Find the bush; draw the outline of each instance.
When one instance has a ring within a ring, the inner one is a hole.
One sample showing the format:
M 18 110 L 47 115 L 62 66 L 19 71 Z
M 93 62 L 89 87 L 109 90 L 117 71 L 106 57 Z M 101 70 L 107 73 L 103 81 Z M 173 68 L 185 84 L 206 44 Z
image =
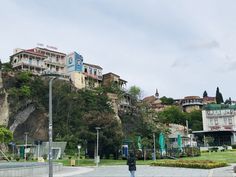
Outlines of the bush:
M 200 156 L 201 154 L 200 153 L 200 149 L 196 147 L 186 147 L 184 148 L 185 154 L 185 155 L 189 157 L 190 156 Z
M 233 144 L 232 147 L 232 149 L 236 149 L 236 144 Z
M 207 160 L 165 160 L 167 161 L 154 162 L 150 165 L 155 166 L 160 166 L 177 167 L 192 168 L 209 169 L 221 167 L 227 166 L 227 163 L 225 162 L 218 162 Z
M 44 154 L 43 157 L 44 160 L 47 160 L 47 154 Z

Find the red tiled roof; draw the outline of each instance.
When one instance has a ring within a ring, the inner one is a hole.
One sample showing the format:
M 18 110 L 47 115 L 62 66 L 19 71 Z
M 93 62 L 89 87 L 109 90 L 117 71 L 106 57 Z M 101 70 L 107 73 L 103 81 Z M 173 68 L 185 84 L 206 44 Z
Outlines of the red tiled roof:
M 9 57 L 12 57 L 21 53 L 26 53 L 39 56 L 42 57 L 46 57 L 46 56 L 40 53 L 34 51 L 34 49 L 27 49 L 29 50 L 24 50 L 14 54 Z
M 184 99 L 199 99 L 201 97 L 197 96 L 188 96 L 184 97 Z
M 48 48 L 35 47 L 38 49 L 50 52 L 57 53 L 63 55 L 67 56 L 65 55 L 67 54 L 60 52 L 56 51 L 47 49 Z
M 24 52 L 27 52 L 35 55 L 44 56 L 42 57 L 46 56 L 38 52 L 34 51 L 34 49 L 27 49 L 29 50 L 24 50 Z
M 217 99 L 214 97 L 203 97 L 203 100 L 206 101 L 215 101 Z
M 82 64 L 86 65 L 99 69 L 103 69 L 103 68 L 97 65 L 85 63 Z

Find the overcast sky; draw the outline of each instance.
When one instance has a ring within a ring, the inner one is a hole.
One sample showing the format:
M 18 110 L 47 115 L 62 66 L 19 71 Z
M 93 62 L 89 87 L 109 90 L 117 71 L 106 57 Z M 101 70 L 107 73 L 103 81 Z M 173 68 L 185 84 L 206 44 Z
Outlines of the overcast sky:
M 143 96 L 153 95 L 157 87 L 161 96 L 180 98 L 191 95 L 201 96 L 206 89 L 209 96 L 215 96 L 217 85 L 225 98 L 231 97 L 236 100 L 235 78 L 236 74 L 236 1 L 232 0 L 0 0 L 0 58 L 7 62 L 14 48 L 35 48 L 37 43 L 54 46 L 60 51 L 67 53 L 75 51 L 83 55 L 85 62 L 100 65 L 103 69 L 103 73 L 114 72 L 129 82 L 127 87 L 134 85 L 139 86 L 143 91 Z

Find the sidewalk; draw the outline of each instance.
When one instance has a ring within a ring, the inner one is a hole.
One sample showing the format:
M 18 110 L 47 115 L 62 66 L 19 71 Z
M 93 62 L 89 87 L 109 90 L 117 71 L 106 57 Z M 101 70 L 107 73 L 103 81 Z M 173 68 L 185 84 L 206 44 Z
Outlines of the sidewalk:
M 230 166 L 221 168 L 209 169 L 211 170 L 203 169 L 194 169 L 186 168 L 164 167 L 154 167 L 145 165 L 141 165 L 137 166 L 136 176 L 139 177 L 236 177 L 236 173 L 233 172 L 233 168 L 236 164 L 231 164 Z M 126 165 L 118 165 L 116 166 L 100 166 L 99 168 L 93 167 L 63 167 L 63 170 L 55 173 L 54 172 L 53 177 L 108 177 L 124 177 L 129 176 L 129 173 Z M 42 177 L 47 177 L 47 175 L 43 175 L 45 176 L 39 176 Z
M 53 177 L 66 177 L 73 176 L 81 174 L 90 172 L 94 170 L 94 167 L 69 167 L 65 166 L 64 165 L 63 170 L 56 172 L 53 174 Z M 43 176 L 39 176 L 42 177 L 46 177 L 49 175 L 41 175 Z
M 209 172 L 208 177 L 236 177 L 236 173 L 234 173 L 233 168 L 236 164 L 231 164 L 231 165 L 227 167 L 217 168 L 209 170 Z

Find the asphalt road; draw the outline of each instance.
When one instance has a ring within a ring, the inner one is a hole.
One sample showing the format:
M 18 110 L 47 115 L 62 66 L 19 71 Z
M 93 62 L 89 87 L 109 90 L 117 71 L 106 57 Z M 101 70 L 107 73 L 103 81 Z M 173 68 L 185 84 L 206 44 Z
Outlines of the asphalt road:
M 236 177 L 236 175 L 234 175 L 232 166 L 228 167 L 213 169 L 210 170 L 200 169 L 176 168 L 170 167 L 154 167 L 142 165 L 138 166 L 137 165 L 136 177 Z M 56 177 L 129 177 L 130 175 L 127 166 L 122 165 L 124 166 L 106 166 L 97 168 L 91 167 L 93 168 L 88 168 L 82 172 L 83 168 L 76 170 L 76 168 L 68 170 L 71 173 L 65 173 L 61 172 L 57 174 L 53 175 Z M 77 175 L 76 173 L 77 170 Z

